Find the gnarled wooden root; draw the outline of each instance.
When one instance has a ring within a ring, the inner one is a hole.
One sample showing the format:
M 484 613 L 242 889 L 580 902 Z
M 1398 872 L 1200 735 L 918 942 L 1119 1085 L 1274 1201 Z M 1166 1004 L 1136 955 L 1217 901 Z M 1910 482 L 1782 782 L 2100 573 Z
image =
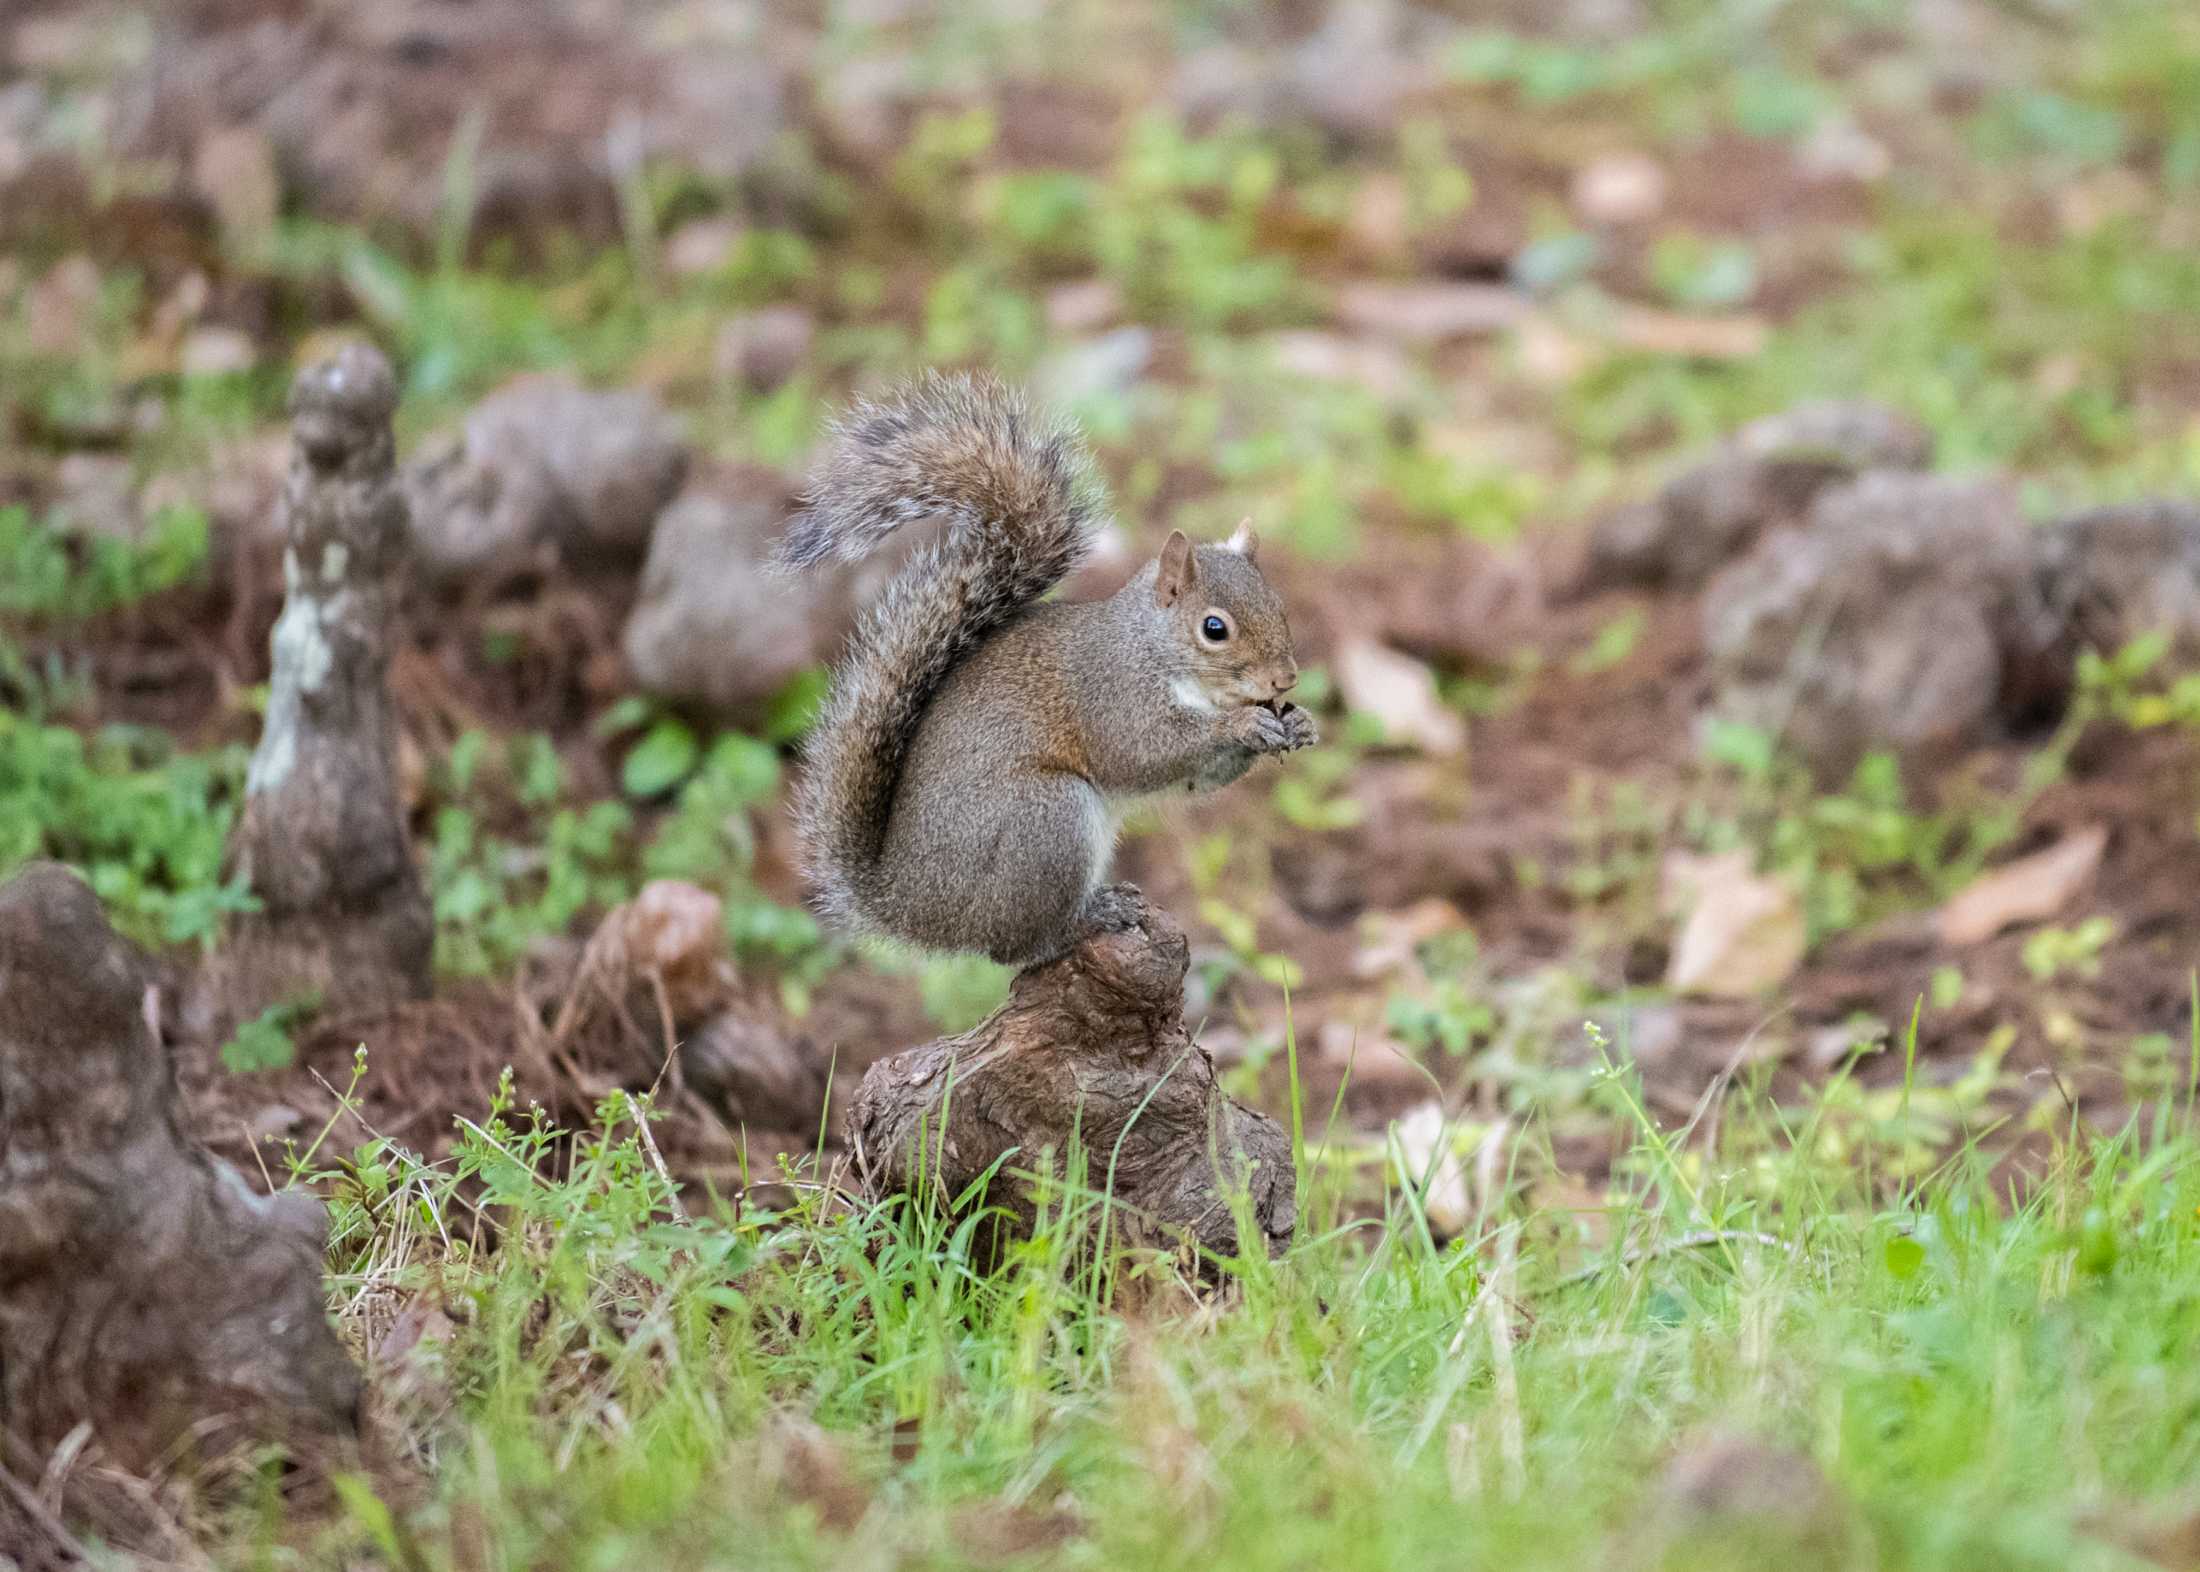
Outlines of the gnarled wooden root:
M 872 1196 L 926 1191 L 951 1200 L 1001 1162 L 988 1198 L 1027 1229 L 1034 1215 L 1026 1184 L 1007 1176 L 1060 1167 L 1073 1142 L 1083 1147 L 1087 1184 L 1106 1187 L 1131 1238 L 1191 1245 L 1212 1255 L 1237 1256 L 1243 1247 L 1233 1198 L 1241 1193 L 1260 1242 L 1273 1254 L 1289 1241 L 1296 1223 L 1295 1179 L 1288 1137 L 1275 1121 L 1224 1096 L 1207 1053 L 1192 1041 L 1180 1014 L 1189 947 L 1173 921 L 1125 885 L 1131 918 L 1124 928 L 1088 939 L 1059 960 L 1020 973 L 1007 1004 L 972 1031 L 902 1052 L 872 1065 L 854 1098 L 849 1124 L 859 1174 Z
M 92 890 L 58 864 L 32 864 L 0 889 L 0 1442 L 0 1466 L 42 1461 L 81 1425 L 104 1463 L 137 1471 L 271 1437 L 304 1445 L 354 1434 L 361 1386 L 326 1317 L 322 1269 L 325 1222 L 319 1204 L 306 1194 L 260 1195 L 181 1131 L 172 1073 L 149 1020 L 152 971 L 146 957 L 112 930 Z M 10 1503 L 0 1499 L 0 1540 Z

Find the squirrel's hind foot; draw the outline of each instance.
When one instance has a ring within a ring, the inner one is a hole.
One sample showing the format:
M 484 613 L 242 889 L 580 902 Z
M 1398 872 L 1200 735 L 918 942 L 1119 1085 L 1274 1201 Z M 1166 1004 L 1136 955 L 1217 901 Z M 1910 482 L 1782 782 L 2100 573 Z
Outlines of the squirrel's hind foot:
M 1080 912 L 1072 944 L 1103 934 L 1130 931 L 1138 926 L 1147 907 L 1142 894 L 1135 884 L 1121 883 L 1095 889 Z
M 1139 928 L 1148 906 L 1136 884 L 1123 883 L 1095 889 L 1086 899 L 1067 929 L 1042 948 L 1021 954 L 993 953 L 991 959 L 1026 971 L 1059 961 L 1084 942 L 1107 934 L 1129 932 Z

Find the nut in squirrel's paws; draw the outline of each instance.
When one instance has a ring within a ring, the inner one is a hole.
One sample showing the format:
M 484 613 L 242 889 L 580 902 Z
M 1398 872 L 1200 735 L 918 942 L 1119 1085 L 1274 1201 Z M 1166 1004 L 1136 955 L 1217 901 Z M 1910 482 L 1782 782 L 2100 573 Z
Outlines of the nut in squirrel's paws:
M 1256 754 L 1274 754 L 1288 752 L 1307 745 L 1314 738 L 1311 718 L 1298 706 L 1280 702 L 1254 703 L 1237 712 L 1233 718 L 1234 741 Z
M 1311 714 L 1302 707 L 1288 700 L 1275 700 L 1258 707 L 1276 716 L 1282 725 L 1283 739 L 1276 751 L 1295 751 L 1314 745 L 1318 740 L 1318 731 Z

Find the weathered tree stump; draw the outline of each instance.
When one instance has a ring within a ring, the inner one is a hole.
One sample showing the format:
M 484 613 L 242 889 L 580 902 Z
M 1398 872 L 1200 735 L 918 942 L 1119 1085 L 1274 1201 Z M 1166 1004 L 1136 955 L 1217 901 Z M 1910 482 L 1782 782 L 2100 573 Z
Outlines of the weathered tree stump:
M 263 908 L 235 924 L 219 964 L 225 1013 L 232 1021 L 279 1000 L 315 993 L 330 1007 L 382 1006 L 429 992 L 433 937 L 432 910 L 410 855 L 397 777 L 395 715 L 386 680 L 407 528 L 406 502 L 394 476 L 395 380 L 387 363 L 373 349 L 354 344 L 302 372 L 292 390 L 293 452 L 284 494 L 286 600 L 272 635 L 271 693 L 264 731 L 249 768 L 245 806 L 228 852 Z
M 859 1174 L 872 1196 L 924 1191 L 951 1199 L 1002 1162 L 987 1200 L 1027 1229 L 1034 1214 L 1027 1186 L 1009 1175 L 1060 1167 L 1074 1140 L 1084 1148 L 1087 1184 L 1108 1187 L 1129 1237 L 1143 1242 L 1189 1244 L 1221 1256 L 1242 1250 L 1232 1198 L 1243 1191 L 1254 1223 L 1272 1254 L 1289 1242 L 1296 1224 L 1295 1176 L 1288 1136 L 1275 1121 L 1224 1096 L 1207 1053 L 1194 1043 L 1181 1018 L 1189 946 L 1175 922 L 1124 886 L 1138 907 L 1134 925 L 1087 940 L 1062 959 L 1019 974 L 1007 1004 L 970 1032 L 908 1050 L 872 1065 L 858 1089 L 848 1120 Z
M 153 1032 L 150 961 L 111 929 L 94 893 L 73 874 L 55 864 L 33 864 L 0 889 L 0 1442 L 0 1459 L 43 1458 L 81 1423 L 104 1460 L 134 1470 L 170 1461 L 181 1442 L 209 1460 L 232 1441 L 273 1436 L 303 1444 L 352 1434 L 360 1381 L 326 1319 L 321 1258 L 325 1226 L 320 1204 L 301 1192 L 265 1197 L 182 1133 L 171 1068 Z

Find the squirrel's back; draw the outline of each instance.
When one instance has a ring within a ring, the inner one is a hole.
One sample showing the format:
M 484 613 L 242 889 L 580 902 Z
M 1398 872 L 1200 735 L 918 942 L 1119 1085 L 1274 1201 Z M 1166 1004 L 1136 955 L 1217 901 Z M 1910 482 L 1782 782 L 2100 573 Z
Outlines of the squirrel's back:
M 989 377 L 929 376 L 889 400 L 856 405 L 837 425 L 833 445 L 779 551 L 783 563 L 797 567 L 862 557 L 902 526 L 936 518 L 947 526 L 940 538 L 916 551 L 862 615 L 811 738 L 795 814 L 809 871 L 827 913 L 844 923 L 866 924 L 867 889 L 876 870 L 908 749 L 941 682 L 970 651 L 1061 581 L 1090 548 L 1102 505 L 1088 459 L 1072 433 L 1034 413 L 1018 394 Z

